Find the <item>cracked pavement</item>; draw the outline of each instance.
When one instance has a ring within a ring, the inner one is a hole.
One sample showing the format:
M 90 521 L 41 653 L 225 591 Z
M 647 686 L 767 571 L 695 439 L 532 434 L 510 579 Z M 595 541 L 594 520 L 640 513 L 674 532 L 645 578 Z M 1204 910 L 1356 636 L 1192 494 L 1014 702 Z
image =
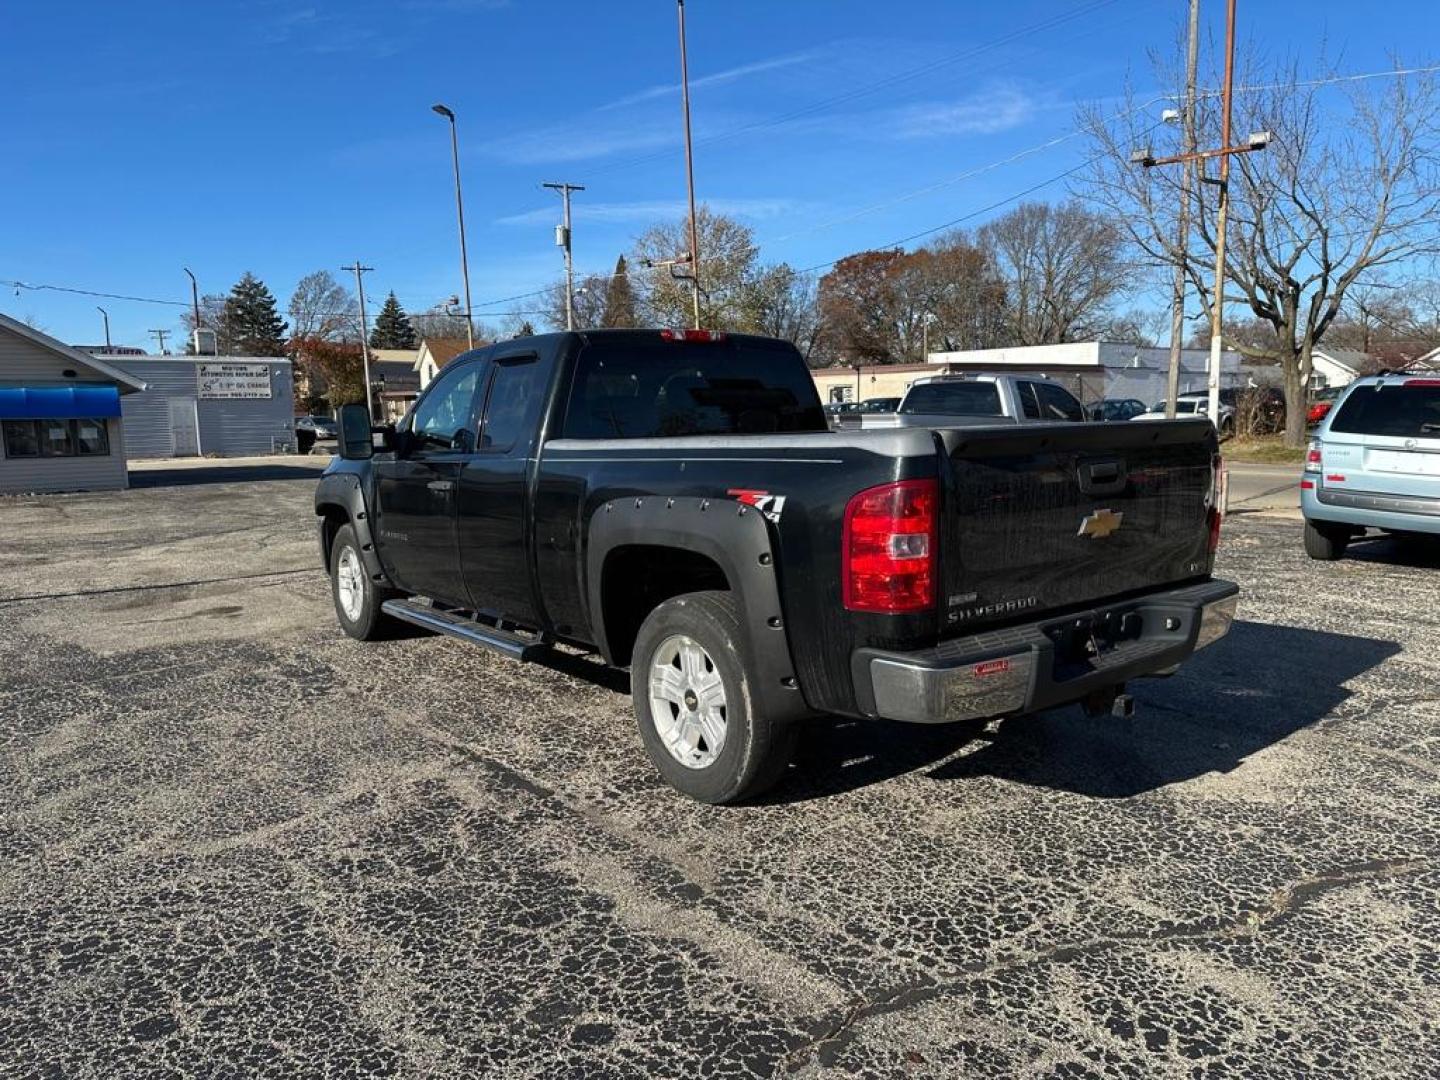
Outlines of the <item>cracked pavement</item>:
M 1377 540 L 1334 565 L 1304 559 L 1297 522 L 1247 515 L 1227 523 L 1219 572 L 1243 584 L 1241 619 L 1230 636 L 1169 679 L 1138 683 L 1135 720 L 1086 719 L 1076 707 L 994 724 L 931 729 L 822 719 L 809 727 L 787 781 L 763 804 L 727 809 L 691 804 L 664 786 L 643 757 L 621 678 L 578 655 L 523 667 L 458 642 L 417 634 L 366 646 L 339 634 L 315 548 L 308 479 L 228 483 L 221 465 L 183 486 L 0 502 L 0 1076 L 1104 1076 L 1431 1076 L 1440 1068 L 1440 556 Z

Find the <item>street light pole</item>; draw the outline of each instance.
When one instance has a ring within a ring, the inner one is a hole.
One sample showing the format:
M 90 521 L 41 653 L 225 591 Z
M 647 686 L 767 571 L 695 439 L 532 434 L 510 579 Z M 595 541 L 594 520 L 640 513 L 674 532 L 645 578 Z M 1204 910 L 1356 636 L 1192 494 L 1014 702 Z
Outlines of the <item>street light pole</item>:
M 1187 161 L 1183 166 L 1178 231 L 1178 244 L 1182 255 L 1175 267 L 1170 351 L 1166 399 L 1166 415 L 1168 419 L 1176 419 L 1183 343 L 1186 283 L 1186 259 L 1182 253 L 1188 253 L 1190 225 L 1189 218 L 1194 164 Z M 1195 104 L 1198 52 L 1199 0 L 1189 0 L 1189 17 L 1185 97 L 1182 103 L 1185 153 L 1192 154 L 1196 151 Z
M 688 65 L 684 0 L 677 0 L 682 87 L 682 95 L 689 218 L 690 268 L 691 272 L 694 328 L 699 330 L 701 325 L 700 306 L 701 281 L 700 276 L 700 256 L 696 213 L 688 72 Z
M 1211 344 L 1208 393 L 1210 417 L 1218 433 L 1220 422 L 1219 400 L 1225 277 L 1225 260 L 1229 198 L 1229 153 L 1220 156 L 1216 236 L 1216 257 L 1212 304 Z M 1236 0 L 1227 0 L 1226 54 L 1222 98 L 1221 147 L 1230 147 L 1231 136 Z
M 194 332 L 201 328 L 200 317 L 200 311 L 198 297 L 198 283 L 194 274 L 187 267 L 181 267 L 190 279 L 192 290 L 192 316 L 193 320 L 192 331 L 192 341 L 194 341 Z
M 561 182 L 546 182 L 541 186 L 557 191 L 561 194 L 563 205 L 563 223 L 560 229 L 558 242 L 563 246 L 566 280 L 566 330 L 574 330 L 574 294 L 570 195 L 572 191 L 585 191 L 584 186 Z
M 467 344 L 470 349 L 474 348 L 474 330 L 470 284 L 468 274 L 468 262 L 458 150 L 458 141 L 455 112 L 441 102 L 432 106 L 432 110 L 448 120 L 450 127 L 458 222 L 463 283 L 465 299 L 465 315 L 467 326 Z
M 111 351 L 111 339 L 108 318 L 108 312 L 104 308 L 97 305 L 96 310 L 101 313 L 104 321 L 104 328 L 105 350 L 108 355 Z
M 353 271 L 356 280 L 359 310 L 363 373 L 367 411 L 373 423 L 375 417 L 370 356 L 368 341 L 366 313 L 362 274 L 373 269 L 360 263 L 358 259 L 352 266 L 345 266 L 341 268 Z

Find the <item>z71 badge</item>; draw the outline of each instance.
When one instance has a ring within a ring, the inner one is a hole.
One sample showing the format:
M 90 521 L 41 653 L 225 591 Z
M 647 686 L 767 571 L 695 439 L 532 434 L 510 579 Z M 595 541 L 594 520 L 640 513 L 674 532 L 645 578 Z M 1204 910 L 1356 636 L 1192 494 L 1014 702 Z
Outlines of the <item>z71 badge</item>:
M 768 520 L 778 523 L 784 508 L 786 497 L 782 495 L 773 495 L 767 491 L 751 489 L 728 489 L 727 494 L 743 504 L 753 507 L 761 512 Z

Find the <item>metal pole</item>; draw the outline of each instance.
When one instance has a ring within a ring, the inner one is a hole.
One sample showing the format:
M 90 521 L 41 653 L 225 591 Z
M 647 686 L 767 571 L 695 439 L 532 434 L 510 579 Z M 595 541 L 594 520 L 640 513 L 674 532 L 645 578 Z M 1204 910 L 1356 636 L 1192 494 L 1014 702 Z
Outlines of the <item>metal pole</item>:
M 1190 227 L 1189 216 L 1194 168 L 1193 162 L 1185 162 L 1182 175 L 1182 199 L 1179 213 L 1178 242 L 1182 256 L 1175 265 L 1170 353 L 1166 397 L 1166 415 L 1168 419 L 1176 419 L 1183 344 L 1187 261 Z M 1185 96 L 1183 101 L 1184 149 L 1186 155 L 1196 152 L 1195 109 L 1198 52 L 1199 0 L 1190 0 Z
M 584 185 L 577 185 L 566 182 L 546 182 L 541 186 L 557 191 L 561 194 L 563 206 L 563 218 L 562 231 L 566 281 L 566 330 L 574 330 L 574 298 L 575 294 L 573 276 L 572 239 L 570 196 L 572 191 L 585 191 Z
M 367 411 L 373 422 L 376 417 L 374 405 L 365 303 L 362 274 L 373 269 L 360 263 L 358 258 L 354 265 L 341 268 L 354 271 L 357 287 L 360 322 L 360 334 L 362 353 L 363 373 Z
M 152 329 L 147 332 L 157 338 L 160 355 L 168 355 L 165 346 L 165 337 L 169 335 L 170 331 L 162 329 Z
M 696 215 L 689 89 L 688 84 L 688 65 L 684 0 L 677 0 L 682 84 L 682 98 L 684 121 L 685 149 L 689 215 L 690 266 L 691 270 L 694 328 L 699 329 L 701 325 L 700 304 L 700 256 Z
M 463 284 L 465 300 L 465 316 L 467 324 L 467 344 L 470 349 L 474 348 L 474 328 L 470 284 L 468 274 L 468 258 L 465 231 L 456 121 L 455 112 L 442 104 L 435 104 L 431 109 L 449 121 L 452 139 L 452 158 L 454 172 Z
M 191 280 L 192 290 L 192 315 L 193 319 L 192 334 L 192 342 L 194 332 L 200 328 L 200 310 L 198 298 L 198 284 L 194 274 L 188 268 L 182 267 L 184 271 Z
M 1209 415 L 1218 432 L 1220 424 L 1219 399 L 1225 276 L 1225 257 L 1228 205 L 1229 153 L 1221 154 L 1219 172 L 1219 192 L 1216 229 L 1216 258 L 1214 290 L 1212 300 L 1211 346 L 1209 376 Z M 1227 0 L 1226 58 L 1222 98 L 1221 147 L 1230 148 L 1232 103 L 1235 18 L 1236 0 Z
M 108 312 L 102 307 L 97 306 L 96 310 L 101 312 L 104 322 L 104 330 L 105 348 L 108 355 L 111 351 L 111 339 L 108 318 Z

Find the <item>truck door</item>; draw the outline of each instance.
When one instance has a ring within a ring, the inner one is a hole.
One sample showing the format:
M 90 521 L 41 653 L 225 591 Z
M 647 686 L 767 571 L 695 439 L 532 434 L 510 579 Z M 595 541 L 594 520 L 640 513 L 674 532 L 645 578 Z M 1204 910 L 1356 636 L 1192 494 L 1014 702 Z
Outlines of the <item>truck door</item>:
M 530 465 L 538 445 L 538 430 L 554 362 L 553 356 L 542 357 L 533 349 L 518 343 L 496 349 L 488 388 L 482 388 L 483 412 L 478 446 L 466 458 L 458 489 L 458 531 L 463 571 L 474 608 L 530 627 L 541 628 L 544 618 L 537 599 L 532 556 L 532 514 L 529 495 Z
M 417 404 L 408 431 L 401 435 L 395 458 L 373 458 L 379 519 L 376 534 L 381 561 L 390 577 L 404 590 L 464 607 L 466 594 L 459 564 L 455 524 L 455 486 L 475 440 L 477 388 L 482 385 L 489 366 L 478 358 L 444 369 Z

